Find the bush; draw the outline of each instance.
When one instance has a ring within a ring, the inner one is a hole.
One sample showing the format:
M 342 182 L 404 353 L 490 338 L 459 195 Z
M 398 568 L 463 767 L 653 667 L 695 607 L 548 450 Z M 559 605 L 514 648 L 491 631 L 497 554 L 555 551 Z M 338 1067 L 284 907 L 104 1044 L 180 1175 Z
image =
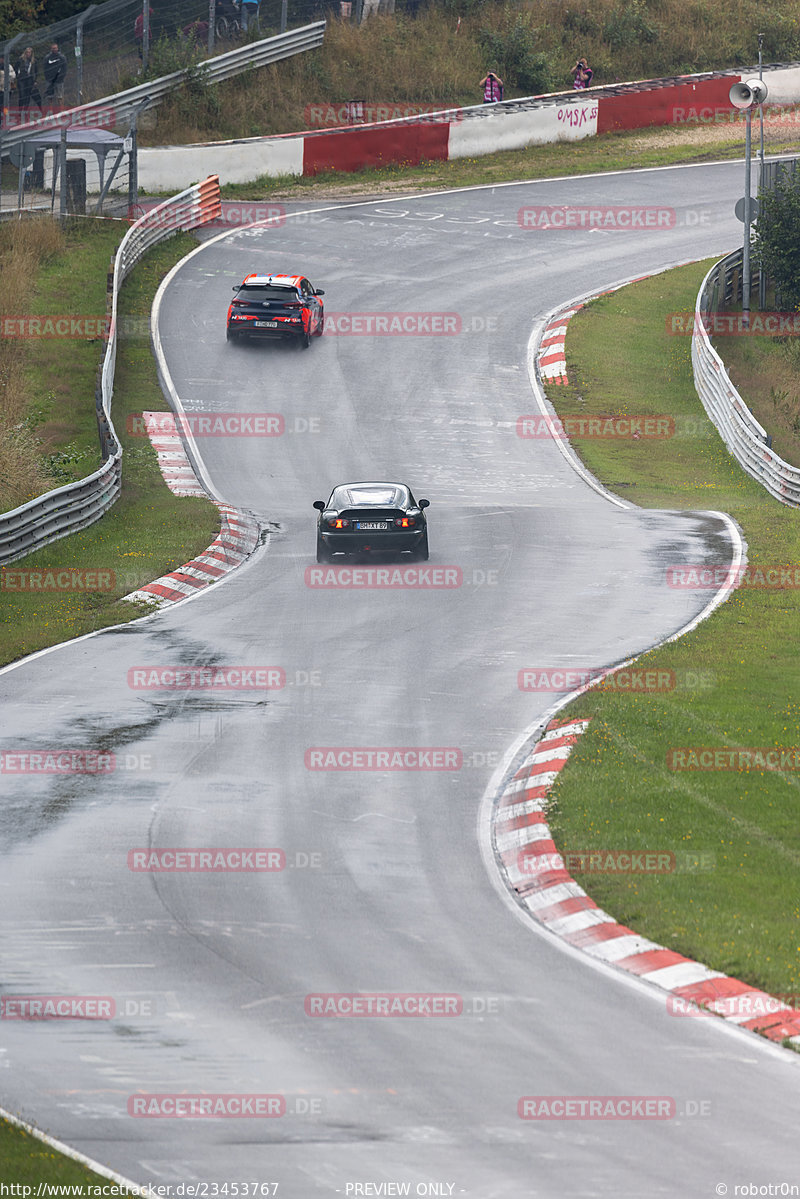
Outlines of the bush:
M 542 94 L 553 90 L 553 72 L 547 54 L 536 50 L 537 31 L 528 24 L 523 14 L 517 13 L 514 17 L 506 6 L 502 26 L 498 29 L 484 27 L 479 30 L 479 41 L 488 67 L 498 72 L 507 86 L 513 86 L 523 90 L 528 95 Z
M 613 9 L 606 20 L 603 30 L 604 39 L 614 49 L 625 48 L 644 43 L 649 44 L 658 40 L 659 29 L 648 20 L 642 0 L 630 0 L 627 4 Z
M 773 282 L 782 307 L 793 310 L 800 310 L 800 174 L 781 178 L 775 188 L 761 194 L 754 246 L 754 257 Z

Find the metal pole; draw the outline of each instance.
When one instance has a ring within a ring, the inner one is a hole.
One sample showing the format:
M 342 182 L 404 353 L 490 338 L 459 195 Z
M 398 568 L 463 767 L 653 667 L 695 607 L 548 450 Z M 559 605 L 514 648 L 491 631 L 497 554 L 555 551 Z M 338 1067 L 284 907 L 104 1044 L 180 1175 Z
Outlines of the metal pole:
M 744 232 L 742 270 L 742 298 L 743 328 L 749 328 L 750 294 L 750 237 L 751 215 L 751 147 L 752 105 L 746 109 L 746 147 L 745 156 L 746 170 L 744 204 Z
M 288 18 L 288 0 L 282 0 L 281 7 L 280 32 L 285 33 L 287 28 Z
M 760 164 L 758 193 L 761 198 L 765 184 L 765 164 L 763 102 L 759 105 L 760 125 Z M 763 270 L 759 270 L 758 306 L 760 311 L 764 310 L 766 303 L 766 276 Z M 763 74 L 762 53 L 764 34 L 758 34 L 758 48 L 759 80 L 763 81 Z
M 209 0 L 209 12 L 208 47 L 208 54 L 212 55 L 214 51 L 215 41 L 216 0 Z
M 97 5 L 93 4 L 81 13 L 77 19 L 75 52 L 77 74 L 78 102 L 79 105 L 83 104 L 83 27 L 86 20 L 90 13 L 96 9 Z
M 129 215 L 133 214 L 138 204 L 138 164 L 137 127 L 138 109 L 132 114 L 130 131 L 128 135 L 131 145 L 129 156 Z
M 143 10 L 142 8 L 143 23 L 142 32 L 143 36 L 142 49 L 142 67 L 143 75 L 148 70 L 149 55 L 150 25 L 149 17 L 150 13 L 149 4 L 149 0 L 143 0 Z
M 60 170 L 59 189 L 59 214 L 62 219 L 66 217 L 67 208 L 67 127 L 62 127 L 60 133 Z

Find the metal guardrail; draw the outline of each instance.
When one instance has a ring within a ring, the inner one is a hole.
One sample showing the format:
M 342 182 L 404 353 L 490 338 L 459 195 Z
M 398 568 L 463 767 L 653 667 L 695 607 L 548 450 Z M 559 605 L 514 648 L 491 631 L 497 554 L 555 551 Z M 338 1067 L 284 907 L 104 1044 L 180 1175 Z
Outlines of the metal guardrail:
M 8 563 L 97 521 L 114 504 L 120 493 L 122 478 L 122 453 L 111 418 L 111 405 L 117 346 L 117 308 L 119 291 L 125 279 L 148 249 L 179 231 L 191 229 L 218 218 L 221 210 L 218 176 L 212 176 L 154 208 L 137 220 L 122 240 L 115 257 L 111 295 L 111 319 L 109 335 L 98 378 L 96 397 L 98 427 L 104 460 L 102 466 L 87 478 L 54 490 L 0 516 L 0 563 Z
M 319 47 L 323 44 L 326 21 L 321 20 L 294 30 L 242 46 L 187 68 L 73 109 L 67 109 L 53 117 L 12 128 L 0 130 L 0 154 L 30 138 L 41 130 L 75 125 L 92 127 L 109 124 L 109 117 L 113 113 L 114 123 L 125 122 L 149 98 L 153 107 L 191 76 L 202 78 L 204 83 L 214 84 L 236 76 L 248 69 L 262 67 L 285 58 Z
M 728 306 L 741 296 L 742 249 L 738 250 L 719 261 L 705 277 L 697 298 L 692 336 L 692 358 L 695 387 L 707 413 L 722 437 L 729 451 L 746 471 L 782 503 L 800 508 L 800 469 L 786 462 L 771 449 L 769 436 L 751 412 L 729 378 L 722 360 L 711 344 L 706 327 L 707 313 L 718 311 L 720 300 Z

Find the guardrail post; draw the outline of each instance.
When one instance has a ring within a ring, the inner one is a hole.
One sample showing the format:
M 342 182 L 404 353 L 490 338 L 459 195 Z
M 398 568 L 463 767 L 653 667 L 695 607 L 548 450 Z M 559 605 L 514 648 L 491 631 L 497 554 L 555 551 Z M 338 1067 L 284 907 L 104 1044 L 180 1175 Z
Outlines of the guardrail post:
M 282 0 L 281 9 L 280 32 L 285 33 L 287 28 L 288 18 L 288 0 Z
M 67 210 L 67 127 L 62 127 L 60 131 L 60 138 L 59 157 L 60 163 L 59 192 L 59 214 L 61 219 L 65 218 Z
M 213 54 L 215 42 L 216 0 L 209 0 L 208 37 L 207 47 L 209 56 Z

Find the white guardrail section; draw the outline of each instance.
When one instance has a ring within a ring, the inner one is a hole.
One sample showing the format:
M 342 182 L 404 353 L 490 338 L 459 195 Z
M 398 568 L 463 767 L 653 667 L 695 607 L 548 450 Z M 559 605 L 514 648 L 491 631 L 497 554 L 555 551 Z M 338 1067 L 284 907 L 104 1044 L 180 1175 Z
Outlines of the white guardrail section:
M 705 278 L 698 294 L 692 336 L 692 358 L 695 387 L 707 413 L 722 437 L 728 449 L 747 473 L 761 484 L 778 500 L 790 506 L 800 507 L 800 468 L 788 464 L 770 448 L 768 434 L 752 414 L 729 378 L 722 360 L 711 344 L 704 320 L 712 308 L 712 296 L 715 291 L 724 296 L 727 290 L 725 273 L 741 267 L 742 253 L 740 248 L 716 264 Z
M 190 70 L 181 70 L 113 95 L 23 126 L 0 130 L 0 151 L 5 152 L 12 146 L 23 142 L 42 130 L 66 126 L 109 127 L 116 123 L 123 123 L 149 97 L 152 108 L 185 80 Z M 205 83 L 213 84 L 236 76 L 252 68 L 262 67 L 322 45 L 327 21 L 321 20 L 288 32 L 245 45 L 201 62 L 193 69 Z
M 100 372 L 100 382 L 96 398 L 98 427 L 104 460 L 102 466 L 87 478 L 51 491 L 9 512 L 0 515 L 0 563 L 8 563 L 99 520 L 119 497 L 122 479 L 122 453 L 111 418 L 111 406 L 117 346 L 117 307 L 119 291 L 124 280 L 147 250 L 181 230 L 188 230 L 218 218 L 220 214 L 218 177 L 213 176 L 152 209 L 134 223 L 123 239 L 116 253 L 113 274 L 110 328 Z

